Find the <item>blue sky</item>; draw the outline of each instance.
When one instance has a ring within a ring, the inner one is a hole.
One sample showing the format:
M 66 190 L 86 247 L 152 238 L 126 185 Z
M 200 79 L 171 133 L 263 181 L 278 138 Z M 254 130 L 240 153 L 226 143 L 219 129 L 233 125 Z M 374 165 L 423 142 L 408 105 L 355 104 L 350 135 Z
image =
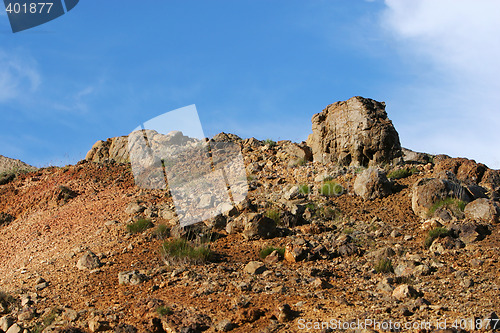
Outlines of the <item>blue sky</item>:
M 388 114 L 398 131 L 403 146 L 420 151 L 468 157 L 500 169 L 499 93 L 500 25 L 497 21 L 500 3 L 496 1 L 435 0 L 337 1 L 249 0 L 179 1 L 83 0 L 72 11 L 53 21 L 29 30 L 12 34 L 6 14 L 0 13 L 0 111 L 2 127 L 0 134 L 0 154 L 38 166 L 70 164 L 82 159 L 95 141 L 128 133 L 143 122 L 174 109 L 195 103 L 207 137 L 223 131 L 246 137 L 304 140 L 311 131 L 311 117 L 329 104 L 358 95 L 386 102 Z

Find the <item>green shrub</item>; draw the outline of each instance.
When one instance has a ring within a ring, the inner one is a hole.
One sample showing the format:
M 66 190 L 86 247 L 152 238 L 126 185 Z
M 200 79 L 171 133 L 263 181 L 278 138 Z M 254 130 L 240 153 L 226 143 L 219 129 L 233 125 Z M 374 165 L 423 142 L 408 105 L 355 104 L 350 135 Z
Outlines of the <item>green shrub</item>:
M 438 201 L 434 203 L 431 207 L 428 212 L 428 217 L 432 217 L 437 210 L 441 208 L 446 208 L 452 212 L 456 217 L 460 218 L 463 216 L 463 212 L 467 203 L 459 199 L 448 197 L 446 198 Z
M 163 243 L 161 250 L 163 256 L 174 259 L 179 260 L 183 260 L 194 263 L 201 263 L 205 262 L 209 260 L 212 254 L 211 250 L 206 246 L 203 245 L 199 246 L 195 246 L 183 239 L 175 239 L 173 240 L 168 240 Z
M 156 308 L 156 312 L 157 312 L 159 316 L 163 317 L 164 316 L 171 315 L 173 312 L 171 308 L 166 306 L 160 306 Z
M 265 216 L 273 220 L 276 224 L 277 225 L 279 225 L 281 221 L 280 218 L 280 213 L 278 210 L 274 209 L 268 209 L 265 214 Z
M 391 172 L 387 175 L 387 178 L 394 179 L 400 179 L 408 177 L 418 172 L 418 170 L 415 166 L 410 169 L 403 168 L 395 170 Z
M 260 252 L 259 256 L 263 259 L 265 258 L 272 253 L 272 252 L 277 251 L 280 256 L 283 257 L 285 252 L 285 248 L 278 248 L 271 246 L 270 246 L 263 248 Z
M 272 147 L 276 146 L 276 142 L 271 139 L 267 138 L 269 139 L 266 139 L 263 141 L 264 145 L 269 145 L 267 146 Z
M 344 230 L 343 228 L 343 233 L 349 235 L 354 233 L 354 229 L 352 228 L 345 228 Z
M 130 234 L 133 234 L 140 233 L 154 226 L 150 219 L 140 219 L 131 223 L 130 223 L 126 226 L 127 230 Z
M 389 273 L 393 272 L 393 266 L 391 260 L 387 258 L 380 258 L 375 265 L 375 269 L 376 273 Z
M 163 224 L 159 224 L 154 231 L 155 236 L 159 239 L 164 239 L 169 237 L 170 235 L 170 229 L 167 225 Z
M 344 188 L 339 184 L 333 181 L 327 181 L 321 186 L 320 190 L 320 194 L 326 196 L 338 196 L 344 193 Z
M 424 242 L 424 247 L 428 248 L 431 246 L 435 239 L 448 236 L 451 234 L 449 230 L 445 228 L 441 227 L 440 227 L 432 229 L 428 233 L 428 235 Z
M 309 185 L 305 184 L 301 184 L 300 186 L 299 184 L 299 193 L 304 194 L 302 195 L 306 195 L 310 193 L 311 191 L 311 187 L 310 189 Z

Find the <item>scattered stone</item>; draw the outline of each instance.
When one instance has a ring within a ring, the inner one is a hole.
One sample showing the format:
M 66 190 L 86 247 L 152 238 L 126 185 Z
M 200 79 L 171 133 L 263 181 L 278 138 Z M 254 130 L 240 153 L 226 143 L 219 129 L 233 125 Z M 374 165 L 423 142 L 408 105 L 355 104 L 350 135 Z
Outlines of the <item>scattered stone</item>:
M 305 259 L 306 257 L 306 253 L 301 245 L 287 245 L 285 249 L 284 258 L 286 261 L 294 263 Z
M 284 303 L 286 304 L 281 304 L 277 306 L 275 314 L 279 322 L 287 322 L 293 320 L 295 316 L 295 313 L 288 304 Z
M 234 324 L 228 319 L 223 319 L 216 323 L 214 327 L 217 332 L 226 332 L 230 331 L 234 328 Z
M 6 332 L 7 333 L 21 333 L 25 330 L 22 327 L 17 324 L 13 324 Z
M 76 265 L 78 269 L 83 270 L 87 269 L 90 270 L 96 269 L 102 266 L 98 256 L 93 253 L 92 251 L 88 250 L 85 254 L 81 256 Z
M 109 322 L 104 320 L 101 320 L 97 318 L 91 318 L 88 323 L 89 327 L 89 330 L 92 332 L 100 332 L 109 330 L 110 328 Z
M 137 285 L 147 280 L 147 276 L 146 276 L 138 271 L 136 270 L 132 270 L 134 271 L 130 271 L 120 272 L 118 275 L 119 284 L 122 285 Z
M 0 318 L 0 330 L 4 331 L 4 332 L 8 330 L 15 322 L 14 318 L 8 315 Z
M 265 238 L 263 239 L 271 238 L 276 235 L 277 231 L 275 221 L 261 214 L 255 213 L 251 213 L 246 216 L 246 221 L 244 221 L 244 225 L 243 236 L 247 239 L 254 239 Z
M 253 275 L 260 274 L 267 270 L 266 265 L 265 267 L 264 263 L 256 261 L 251 261 L 245 266 L 244 271 L 248 273 Z
M 403 300 L 411 298 L 417 298 L 421 296 L 422 296 L 420 292 L 415 289 L 411 286 L 407 284 L 402 284 L 395 288 L 392 294 L 393 297 L 399 300 Z
M 125 212 L 125 213 L 129 215 L 133 215 L 138 214 L 142 212 L 147 208 L 138 204 L 140 203 L 134 202 L 132 202 L 126 207 Z

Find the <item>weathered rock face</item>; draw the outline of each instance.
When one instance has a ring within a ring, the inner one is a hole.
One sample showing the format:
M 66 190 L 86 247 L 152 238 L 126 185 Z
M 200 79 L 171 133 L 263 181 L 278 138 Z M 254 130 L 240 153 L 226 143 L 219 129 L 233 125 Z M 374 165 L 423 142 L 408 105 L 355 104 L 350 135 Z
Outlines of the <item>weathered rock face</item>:
M 338 163 L 342 165 L 363 166 L 369 166 L 384 163 L 389 163 L 402 156 L 399 136 L 392 123 L 388 118 L 385 109 L 385 103 L 356 96 L 346 101 L 334 103 L 328 106 L 320 113 L 313 116 L 312 121 L 313 132 L 308 138 L 307 143 L 312 149 L 314 161 L 326 163 L 331 162 Z
M 128 141 L 126 135 L 121 137 L 110 138 L 105 141 L 100 140 L 95 143 L 91 149 L 86 155 L 85 160 L 99 163 L 103 162 L 107 160 L 113 160 L 118 163 L 125 163 L 129 161 L 128 146 Z

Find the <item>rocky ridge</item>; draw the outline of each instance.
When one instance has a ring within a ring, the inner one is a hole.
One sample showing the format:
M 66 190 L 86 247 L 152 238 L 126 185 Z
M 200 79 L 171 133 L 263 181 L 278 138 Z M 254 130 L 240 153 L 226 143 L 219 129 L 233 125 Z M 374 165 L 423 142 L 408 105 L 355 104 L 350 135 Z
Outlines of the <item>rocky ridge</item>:
M 317 321 L 343 323 L 369 320 L 381 322 L 421 323 L 422 327 L 409 330 L 416 332 L 440 332 L 438 324 L 447 321 L 448 332 L 474 332 L 474 323 L 496 323 L 498 308 L 500 243 L 499 206 L 500 172 L 467 159 L 444 156 L 415 155 L 404 162 L 381 165 L 358 156 L 359 165 L 312 162 L 314 150 L 304 143 L 260 141 L 253 138 L 243 140 L 231 134 L 222 133 L 211 139 L 215 142 L 233 141 L 240 145 L 246 166 L 249 191 L 248 198 L 219 216 L 185 228 L 179 226 L 172 199 L 167 190 L 141 189 L 135 186 L 130 164 L 113 157 L 123 155 L 123 139 L 111 139 L 88 153 L 89 159 L 72 166 L 42 169 L 21 175 L 0 187 L 0 286 L 6 293 L 0 295 L 0 331 L 9 332 L 300 332 L 302 325 L 316 326 Z M 183 241 L 207 245 L 212 253 L 206 261 L 192 262 L 165 255 L 165 243 Z M 142 230 L 132 233 L 130 226 L 145 219 L 151 222 Z M 380 332 L 388 330 L 372 326 L 350 332 Z M 337 331 L 331 325 L 324 325 L 314 331 L 323 332 Z M 400 154 L 396 151 L 376 155 L 393 157 Z M 358 147 L 347 147 L 348 151 L 359 151 Z M 451 327 L 458 319 L 458 330 Z

